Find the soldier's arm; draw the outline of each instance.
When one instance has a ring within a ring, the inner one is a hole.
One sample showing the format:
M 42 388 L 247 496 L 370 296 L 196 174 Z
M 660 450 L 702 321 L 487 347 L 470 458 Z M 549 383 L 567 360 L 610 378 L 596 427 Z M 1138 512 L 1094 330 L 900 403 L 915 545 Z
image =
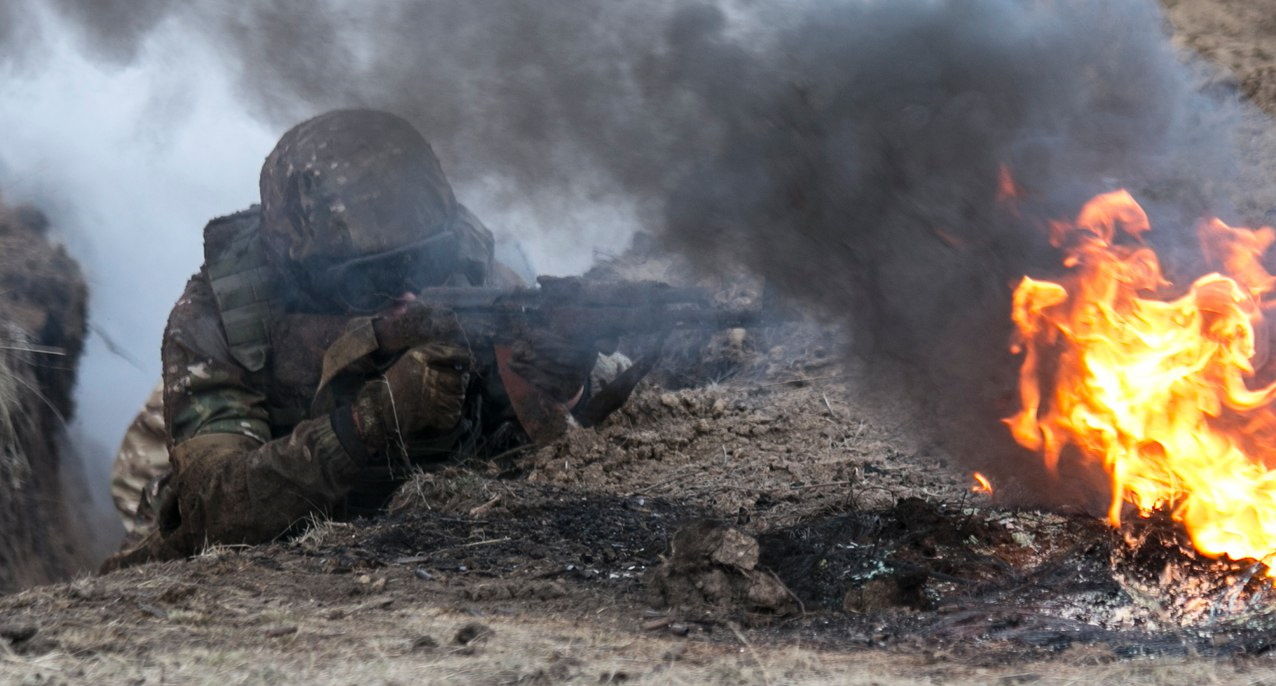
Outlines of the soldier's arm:
M 194 277 L 170 317 L 163 344 L 165 417 L 172 442 L 176 511 L 161 517 L 160 525 L 172 550 L 188 555 L 212 543 L 257 543 L 274 539 L 310 514 L 327 512 L 346 496 L 361 464 L 361 449 L 339 440 L 330 417 L 304 420 L 288 435 L 272 440 L 263 392 L 251 385 L 248 372 L 231 357 L 212 294 L 204 278 Z

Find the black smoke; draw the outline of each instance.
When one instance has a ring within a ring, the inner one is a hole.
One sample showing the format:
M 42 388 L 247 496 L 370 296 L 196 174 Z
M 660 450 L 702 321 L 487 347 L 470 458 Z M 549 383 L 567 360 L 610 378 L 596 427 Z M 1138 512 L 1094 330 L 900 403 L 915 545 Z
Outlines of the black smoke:
M 51 5 L 104 58 L 125 64 L 143 54 L 147 33 L 168 21 L 217 46 L 252 111 L 282 127 L 330 107 L 383 107 L 409 118 L 433 141 L 450 176 L 461 184 L 484 182 L 504 203 L 555 208 L 564 198 L 629 205 L 668 246 L 709 269 L 740 263 L 829 319 L 849 324 L 854 358 L 865 363 L 869 385 L 908 391 L 943 439 L 976 461 L 1015 453 L 996 420 L 1011 413 L 1014 361 L 1007 352 L 1009 288 L 1024 273 L 1048 276 L 1057 260 L 1046 244 L 1039 221 L 1073 214 L 1087 196 L 1121 185 L 1148 201 L 1170 258 L 1188 254 L 1191 220 L 1205 211 L 1230 211 L 1238 166 L 1234 135 L 1240 108 L 1229 99 L 1201 91 L 1202 71 L 1172 49 L 1159 8 L 1149 0 L 781 0 L 618 2 L 599 0 L 376 2 L 282 0 L 266 3 L 59 0 Z M 1014 209 L 996 202 L 999 170 L 1005 165 L 1025 192 Z M 1170 269 L 1189 273 L 1196 265 L 1184 257 Z M 0 44 L 17 44 L 0 28 Z
M 1202 74 L 1173 52 L 1156 6 L 1142 2 L 976 0 L 959 2 L 811 2 L 797 20 L 745 45 L 733 40 L 720 14 L 699 13 L 695 30 L 677 34 L 677 85 L 699 99 L 719 143 L 691 169 L 665 205 L 664 239 L 707 264 L 723 259 L 744 264 L 829 318 L 848 323 L 853 358 L 862 363 L 867 394 L 907 426 L 931 430 L 947 449 L 992 472 L 1003 485 L 1011 477 L 1037 482 L 1036 460 L 1013 446 L 999 420 L 1015 411 L 1015 360 L 1008 350 L 1010 290 L 1025 273 L 1044 278 L 1059 273 L 1059 256 L 1047 245 L 1046 219 L 1072 217 L 1089 196 L 1124 185 L 1145 201 L 1162 233 L 1156 236 L 1174 275 L 1198 275 L 1193 224 L 1202 213 L 1231 211 L 1232 198 L 1217 191 L 1239 172 L 1232 133 L 1241 113 L 1234 103 L 1201 95 Z M 998 199 L 1001 169 L 1010 170 L 1023 195 L 1009 204 Z M 910 408 L 890 402 L 891 395 L 911 398 Z

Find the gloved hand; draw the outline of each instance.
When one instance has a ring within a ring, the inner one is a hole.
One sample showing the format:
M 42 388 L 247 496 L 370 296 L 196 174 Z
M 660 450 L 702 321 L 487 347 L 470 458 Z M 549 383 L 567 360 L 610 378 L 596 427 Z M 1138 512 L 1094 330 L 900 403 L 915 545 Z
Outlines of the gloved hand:
M 419 303 L 409 305 L 402 314 L 378 318 L 373 321 L 373 330 L 377 340 L 378 348 L 381 352 L 395 354 L 419 345 L 442 342 L 463 345 L 465 338 L 455 314 L 450 309 L 433 307 Z
M 570 401 L 581 391 L 598 358 L 598 346 L 592 342 L 587 344 L 571 341 L 551 330 L 542 328 L 529 331 L 511 345 L 510 369 L 525 379 L 538 390 L 556 402 L 565 403 Z
M 455 428 L 461 418 L 469 375 L 474 363 L 467 348 L 443 343 L 432 343 L 411 348 L 389 367 L 382 376 L 366 381 L 358 393 L 351 409 L 358 435 L 371 451 L 383 450 L 393 439 L 409 437 L 424 431 L 445 432 Z

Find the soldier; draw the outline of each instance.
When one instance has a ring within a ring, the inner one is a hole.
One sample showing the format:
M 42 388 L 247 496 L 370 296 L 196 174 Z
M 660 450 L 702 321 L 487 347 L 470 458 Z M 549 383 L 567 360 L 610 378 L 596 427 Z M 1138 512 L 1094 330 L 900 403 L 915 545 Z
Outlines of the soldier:
M 377 511 L 415 465 L 444 458 L 504 450 L 525 440 L 496 374 L 484 373 L 455 318 L 447 310 L 412 305 L 417 291 L 430 286 L 512 285 L 517 279 L 493 260 L 493 237 L 456 199 L 430 146 L 409 123 L 391 114 L 366 110 L 342 110 L 321 115 L 289 130 L 265 161 L 260 178 L 261 206 L 212 221 L 204 231 L 205 261 L 171 312 L 162 347 L 164 419 L 173 473 L 156 496 L 157 528 L 135 546 L 108 560 L 104 568 L 191 555 L 210 543 L 262 543 L 286 534 L 312 515 L 348 515 Z M 519 347 L 509 365 L 534 386 L 559 399 L 579 394 L 599 356 L 546 334 Z

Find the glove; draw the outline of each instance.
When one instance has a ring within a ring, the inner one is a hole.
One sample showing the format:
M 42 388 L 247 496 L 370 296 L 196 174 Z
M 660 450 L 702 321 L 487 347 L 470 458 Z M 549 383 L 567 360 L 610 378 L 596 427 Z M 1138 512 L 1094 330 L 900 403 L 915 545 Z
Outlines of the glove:
M 409 437 L 422 432 L 442 433 L 452 430 L 460 422 L 470 373 L 474 363 L 468 349 L 443 343 L 432 343 L 411 348 L 389 367 L 382 376 L 365 382 L 357 394 L 351 409 L 357 433 L 364 444 L 372 451 L 383 450 L 393 439 Z
M 377 318 L 372 324 L 379 350 L 384 353 L 395 354 L 420 345 L 443 342 L 462 346 L 466 340 L 454 312 L 444 308 L 437 308 L 418 303 L 410 305 L 406 311 L 397 316 Z
M 559 403 L 567 403 L 574 399 L 581 390 L 596 362 L 598 354 L 597 346 L 592 343 L 585 345 L 571 341 L 551 330 L 539 329 L 530 331 L 511 345 L 510 369 L 525 379 L 540 392 Z

